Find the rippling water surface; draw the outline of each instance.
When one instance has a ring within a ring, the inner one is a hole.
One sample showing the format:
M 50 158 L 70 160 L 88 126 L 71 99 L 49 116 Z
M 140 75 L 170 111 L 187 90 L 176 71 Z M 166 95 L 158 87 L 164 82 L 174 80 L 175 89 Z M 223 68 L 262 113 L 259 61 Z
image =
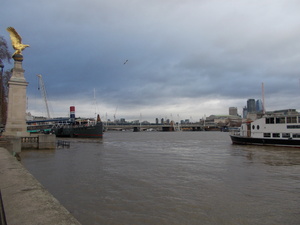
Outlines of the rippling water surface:
M 21 155 L 23 165 L 83 224 L 234 224 L 300 224 L 300 150 L 291 148 L 243 146 L 232 145 L 228 133 L 213 132 L 106 132 L 102 140 L 68 139 L 72 146 L 68 149 L 58 149 L 54 151 L 23 151 Z

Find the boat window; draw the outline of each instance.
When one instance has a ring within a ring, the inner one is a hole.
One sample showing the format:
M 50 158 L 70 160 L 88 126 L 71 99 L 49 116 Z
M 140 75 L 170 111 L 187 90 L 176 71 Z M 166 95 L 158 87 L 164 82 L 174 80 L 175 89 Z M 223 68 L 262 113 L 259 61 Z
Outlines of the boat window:
M 293 138 L 300 138 L 300 133 L 294 133 L 293 136 Z
M 300 123 L 300 115 L 298 118 L 298 123 Z
M 280 137 L 280 133 L 273 133 L 272 136 L 274 138 L 279 138 Z
M 299 129 L 300 127 L 300 125 L 287 125 L 287 129 Z
M 264 137 L 271 137 L 271 134 L 269 133 L 264 133 Z
M 290 138 L 290 133 L 282 133 L 282 138 Z
M 257 124 L 257 130 L 261 129 L 260 128 L 259 124 L 258 126 Z
M 270 118 L 266 118 L 266 124 L 274 124 L 274 117 L 268 117 Z
M 284 124 L 285 122 L 285 117 L 276 117 L 276 124 Z
M 252 129 L 255 129 L 255 125 L 252 125 Z
M 287 117 L 287 123 L 297 123 L 297 118 L 295 117 Z

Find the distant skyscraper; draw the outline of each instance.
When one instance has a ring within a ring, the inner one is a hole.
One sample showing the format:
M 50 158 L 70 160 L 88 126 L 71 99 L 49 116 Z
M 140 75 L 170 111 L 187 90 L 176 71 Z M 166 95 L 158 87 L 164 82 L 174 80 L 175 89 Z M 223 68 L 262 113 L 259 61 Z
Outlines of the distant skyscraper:
M 259 100 L 256 100 L 256 111 L 258 112 L 262 112 L 263 110 L 263 104 L 261 99 L 257 99 Z
M 246 105 L 243 109 L 243 118 L 247 118 L 247 113 L 248 113 Z
M 255 101 L 255 99 L 248 99 L 247 102 L 247 109 L 248 113 L 252 113 L 256 112 Z
M 229 107 L 229 115 L 236 116 L 238 115 L 237 107 Z

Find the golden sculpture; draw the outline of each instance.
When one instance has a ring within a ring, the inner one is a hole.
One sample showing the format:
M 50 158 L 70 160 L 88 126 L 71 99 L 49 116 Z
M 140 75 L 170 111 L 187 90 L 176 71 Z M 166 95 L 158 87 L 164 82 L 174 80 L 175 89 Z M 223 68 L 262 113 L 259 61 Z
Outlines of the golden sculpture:
M 22 51 L 27 47 L 29 47 L 29 45 L 26 45 L 22 44 L 22 39 L 21 37 L 13 27 L 8 27 L 7 30 L 10 34 L 11 41 L 12 43 L 12 47 L 16 50 L 13 55 L 13 56 L 17 54 L 18 54 L 22 55 Z

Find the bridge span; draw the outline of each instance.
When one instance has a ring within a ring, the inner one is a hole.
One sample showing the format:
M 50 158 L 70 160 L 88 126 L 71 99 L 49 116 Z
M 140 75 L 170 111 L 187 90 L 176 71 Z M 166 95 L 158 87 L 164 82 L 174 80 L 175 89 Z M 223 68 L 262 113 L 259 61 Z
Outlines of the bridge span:
M 200 131 L 204 130 L 204 126 L 198 123 L 182 124 L 179 125 L 177 124 L 172 125 L 172 124 L 125 124 L 106 124 L 104 123 L 103 125 L 105 130 L 124 130 L 143 131 L 147 130 L 166 131 L 175 131 L 179 130 Z

